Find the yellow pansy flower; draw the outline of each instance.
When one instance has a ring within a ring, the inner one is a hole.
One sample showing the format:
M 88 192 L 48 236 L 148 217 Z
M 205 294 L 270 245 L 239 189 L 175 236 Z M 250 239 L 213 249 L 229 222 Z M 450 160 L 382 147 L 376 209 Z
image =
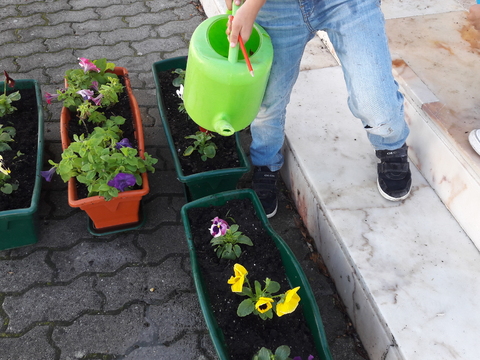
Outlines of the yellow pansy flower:
M 243 286 L 245 279 L 245 277 L 248 273 L 248 271 L 241 265 L 237 263 L 237 264 L 234 265 L 234 276 L 230 277 L 230 279 L 226 282 L 231 285 L 231 289 L 233 293 L 242 292 Z
M 11 171 L 7 168 L 4 167 L 3 156 L 0 155 L 0 172 L 1 172 L 6 175 L 10 175 L 9 174 Z
M 258 301 L 256 302 L 255 307 L 256 310 L 261 313 L 265 313 L 266 312 L 272 308 L 272 303 L 275 301 L 271 298 L 263 297 L 260 297 Z
M 288 314 L 294 311 L 297 307 L 300 300 L 301 300 L 297 292 L 300 288 L 301 287 L 297 287 L 295 288 L 287 291 L 284 296 L 282 300 L 278 303 L 277 302 L 276 311 L 277 315 L 280 317 L 286 314 Z

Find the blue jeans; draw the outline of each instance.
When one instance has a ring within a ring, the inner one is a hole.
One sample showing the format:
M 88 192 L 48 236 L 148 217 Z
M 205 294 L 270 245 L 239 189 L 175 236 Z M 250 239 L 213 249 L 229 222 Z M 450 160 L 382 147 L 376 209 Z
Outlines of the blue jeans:
M 348 104 L 353 115 L 361 120 L 371 143 L 376 150 L 391 150 L 399 148 L 404 144 L 409 132 L 403 113 L 403 98 L 393 77 L 391 60 L 384 25 L 384 18 L 380 8 L 380 0 L 267 0 L 256 20 L 271 36 L 274 49 L 274 58 L 270 76 L 262 106 L 257 117 L 251 125 L 252 139 L 250 150 L 252 163 L 256 166 L 268 166 L 271 171 L 279 170 L 283 164 L 281 149 L 283 145 L 286 108 L 289 102 L 292 89 L 299 74 L 299 67 L 306 43 L 313 38 L 318 30 L 326 31 L 340 59 L 348 92 Z

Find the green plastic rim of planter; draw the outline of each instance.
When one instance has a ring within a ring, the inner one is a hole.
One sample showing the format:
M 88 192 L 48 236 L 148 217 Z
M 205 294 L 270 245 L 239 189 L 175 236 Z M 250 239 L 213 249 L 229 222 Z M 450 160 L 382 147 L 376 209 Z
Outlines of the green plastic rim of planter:
M 251 199 L 256 213 L 270 237 L 273 239 L 280 252 L 283 264 L 285 268 L 287 277 L 292 287 L 300 286 L 299 294 L 305 319 L 313 337 L 318 354 L 321 360 L 332 360 L 332 356 L 329 349 L 320 313 L 314 296 L 309 283 L 302 269 L 295 256 L 283 239 L 276 233 L 270 225 L 257 196 L 253 190 L 249 189 L 240 189 L 221 193 L 202 198 L 191 202 L 184 205 L 181 210 L 181 216 L 185 229 L 194 280 L 201 308 L 214 345 L 220 360 L 229 360 L 228 352 L 225 342 L 222 330 L 219 328 L 211 308 L 210 303 L 205 289 L 205 285 L 199 267 L 187 212 L 191 209 L 212 206 L 223 206 L 227 201 L 237 199 Z
M 37 212 L 41 190 L 41 177 L 40 172 L 42 168 L 43 158 L 43 127 L 44 122 L 40 88 L 36 80 L 28 79 L 20 79 L 15 81 L 15 90 L 30 89 L 35 89 L 37 103 L 38 119 L 38 129 L 37 152 L 36 171 L 34 187 L 30 207 L 21 209 L 8 210 L 0 212 L 0 250 L 5 250 L 33 244 L 37 242 Z M 0 89 L 4 88 L 4 82 L 0 82 Z
M 236 148 L 241 166 L 234 168 L 214 170 L 196 174 L 188 175 L 184 175 L 171 133 L 168 121 L 168 116 L 164 107 L 162 96 L 162 91 L 158 77 L 160 72 L 174 70 L 178 68 L 185 69 L 187 60 L 186 56 L 181 56 L 155 62 L 152 66 L 156 88 L 157 103 L 169 147 L 172 154 L 177 175 L 178 180 L 185 185 L 185 195 L 188 202 L 194 200 L 217 193 L 236 189 L 239 179 L 251 170 L 251 165 L 246 155 L 241 146 L 239 134 L 235 132 Z

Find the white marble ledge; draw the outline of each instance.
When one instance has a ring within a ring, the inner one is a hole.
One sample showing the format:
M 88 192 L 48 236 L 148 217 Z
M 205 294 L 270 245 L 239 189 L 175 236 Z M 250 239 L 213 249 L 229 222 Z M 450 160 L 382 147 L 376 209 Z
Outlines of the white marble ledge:
M 474 359 L 478 357 L 477 335 L 480 330 L 480 315 L 476 304 L 480 294 L 480 253 L 416 168 L 412 169 L 414 183 L 411 196 L 403 202 L 395 203 L 384 200 L 376 189 L 376 159 L 360 122 L 350 114 L 346 101 L 347 95 L 340 66 L 301 72 L 288 109 L 286 130 L 289 163 L 283 173 L 292 189 L 298 209 L 326 262 L 365 346 L 373 359 Z M 291 173 L 293 161 L 297 169 Z

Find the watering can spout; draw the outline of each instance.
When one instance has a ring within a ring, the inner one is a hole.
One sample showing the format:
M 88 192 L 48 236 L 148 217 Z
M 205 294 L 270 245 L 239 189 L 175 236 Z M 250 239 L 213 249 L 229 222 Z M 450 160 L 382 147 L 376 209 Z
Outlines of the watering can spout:
M 235 129 L 234 128 L 230 123 L 226 114 L 221 114 L 213 121 L 214 131 L 223 136 L 229 136 L 234 134 L 235 133 Z

